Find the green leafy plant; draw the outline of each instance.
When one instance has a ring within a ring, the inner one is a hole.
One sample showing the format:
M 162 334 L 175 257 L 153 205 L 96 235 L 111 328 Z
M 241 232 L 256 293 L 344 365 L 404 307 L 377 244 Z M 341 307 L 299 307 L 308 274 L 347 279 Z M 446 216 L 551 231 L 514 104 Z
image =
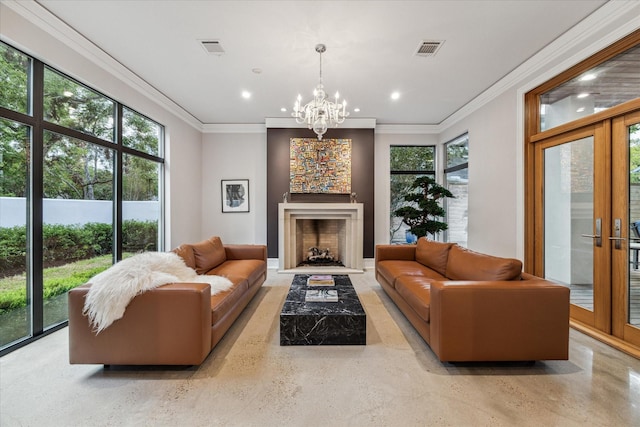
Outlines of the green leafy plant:
M 454 198 L 453 194 L 447 189 L 439 184 L 431 176 L 421 176 L 416 178 L 410 188 L 408 193 L 404 195 L 404 200 L 410 204 L 397 209 L 393 212 L 396 216 L 401 217 L 403 222 L 409 226 L 409 231 L 417 237 L 422 237 L 428 234 L 435 235 L 436 233 L 447 229 L 449 225 L 438 219 L 444 217 L 446 212 L 440 204 L 440 200 L 448 197 Z

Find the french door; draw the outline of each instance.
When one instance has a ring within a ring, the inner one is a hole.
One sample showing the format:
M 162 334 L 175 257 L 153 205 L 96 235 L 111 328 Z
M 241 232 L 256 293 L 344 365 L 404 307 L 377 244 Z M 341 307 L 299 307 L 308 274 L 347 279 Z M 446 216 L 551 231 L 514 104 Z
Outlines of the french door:
M 534 269 L 536 273 L 570 288 L 572 320 L 633 345 L 640 346 L 640 186 L 640 111 L 609 119 L 539 141 L 535 149 L 535 264 Z

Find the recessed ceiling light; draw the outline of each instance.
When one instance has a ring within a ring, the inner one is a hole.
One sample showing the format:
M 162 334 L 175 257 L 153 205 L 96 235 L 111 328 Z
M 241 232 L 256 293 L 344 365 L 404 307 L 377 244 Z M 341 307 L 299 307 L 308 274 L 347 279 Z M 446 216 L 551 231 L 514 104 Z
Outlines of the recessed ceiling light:
M 594 80 L 596 77 L 596 75 L 592 73 L 590 73 L 583 76 L 578 80 L 583 81 L 587 81 Z
M 581 107 L 577 109 L 576 112 L 580 113 L 585 111 L 585 108 L 583 107 Z
M 391 94 L 391 99 L 396 100 L 400 98 L 400 93 L 396 91 Z
M 288 110 L 284 107 L 283 107 L 279 110 L 282 112 L 286 112 Z
M 358 113 L 359 111 L 360 113 L 360 108 L 354 108 L 354 112 Z
M 245 91 L 242 92 L 242 97 L 246 99 L 252 98 L 251 97 L 251 93 L 245 90 Z
M 589 96 L 589 93 L 581 93 L 577 95 L 577 98 L 582 99 L 580 98 L 585 98 Z

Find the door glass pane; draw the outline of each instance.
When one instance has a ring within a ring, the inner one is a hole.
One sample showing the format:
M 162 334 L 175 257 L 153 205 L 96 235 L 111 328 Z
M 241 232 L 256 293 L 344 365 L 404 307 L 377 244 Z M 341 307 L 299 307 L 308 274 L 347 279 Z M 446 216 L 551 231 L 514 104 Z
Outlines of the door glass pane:
M 161 221 L 160 190 L 160 178 L 161 164 L 133 155 L 123 154 L 123 202 L 122 206 L 123 212 L 123 258 L 138 252 L 151 251 L 157 251 L 159 247 L 159 233 Z
M 640 123 L 628 127 L 629 155 L 630 162 L 629 169 L 630 173 L 629 180 L 629 223 L 631 227 L 629 235 L 630 269 L 628 288 L 628 293 L 629 297 L 628 302 L 629 306 L 628 311 L 628 322 L 635 326 L 640 326 L 640 272 L 639 268 L 640 236 Z
M 112 265 L 113 229 L 113 192 L 114 150 L 51 132 L 45 132 L 44 144 L 43 187 L 44 194 L 43 207 L 43 251 L 44 327 L 54 325 L 67 319 L 67 291 L 84 283 L 91 277 Z
M 0 348 L 14 341 L 31 335 L 31 323 L 30 290 L 27 264 L 29 249 L 27 236 L 28 200 L 28 162 L 30 147 L 30 127 L 0 118 Z
M 579 75 L 572 79 L 554 88 L 540 96 L 540 130 L 543 131 L 560 125 L 610 108 L 636 98 L 640 97 L 640 73 L 638 73 L 638 64 L 640 60 L 640 45 L 637 45 Z
M 593 149 L 594 141 L 592 136 L 583 139 L 546 149 L 544 153 L 544 264 L 545 278 L 568 286 L 571 291 L 571 303 L 593 311 L 593 239 L 580 236 L 583 234 L 594 235 L 593 198 Z

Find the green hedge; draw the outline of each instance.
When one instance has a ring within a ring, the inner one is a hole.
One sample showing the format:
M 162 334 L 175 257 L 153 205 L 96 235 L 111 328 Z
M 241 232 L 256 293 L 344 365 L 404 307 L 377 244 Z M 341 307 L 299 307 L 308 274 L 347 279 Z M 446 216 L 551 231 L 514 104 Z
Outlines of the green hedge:
M 113 244 L 113 234 L 111 224 L 97 223 L 89 223 L 82 225 L 56 225 L 44 224 L 43 229 L 43 261 L 45 266 L 61 264 L 111 253 Z M 27 244 L 26 229 L 23 225 L 9 228 L 0 228 L 0 271 L 24 271 L 26 267 L 26 248 Z M 142 221 L 128 220 L 123 222 L 123 251 L 128 252 L 157 251 L 157 223 L 152 221 Z

